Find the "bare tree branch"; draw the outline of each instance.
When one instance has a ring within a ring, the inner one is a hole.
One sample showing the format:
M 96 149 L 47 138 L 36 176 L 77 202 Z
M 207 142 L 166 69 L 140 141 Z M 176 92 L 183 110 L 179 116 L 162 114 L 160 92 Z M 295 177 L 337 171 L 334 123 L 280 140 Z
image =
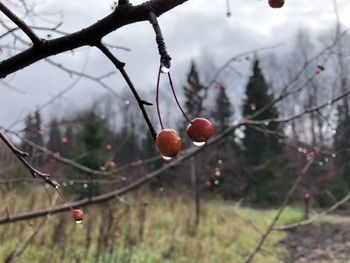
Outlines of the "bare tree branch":
M 274 227 L 284 210 L 290 198 L 299 185 L 301 181 L 311 166 L 312 162 L 313 163 L 314 159 L 311 160 L 307 162 L 307 163 L 300 174 L 296 179 L 288 193 L 285 197 L 277 213 L 272 221 L 265 231 L 260 240 L 257 244 L 255 248 L 248 256 L 245 260 L 244 263 L 251 263 L 255 256 L 260 250 L 267 238 L 273 230 Z
M 127 83 L 133 94 L 138 103 L 140 109 L 142 113 L 151 134 L 154 140 L 156 139 L 157 134 L 152 124 L 144 106 L 147 105 L 147 106 L 151 106 L 152 104 L 141 99 L 135 87 L 130 78 L 126 72 L 124 68 L 125 64 L 117 59 L 110 51 L 107 47 L 100 42 L 96 43 L 96 47 L 111 61 L 120 72 L 123 77 Z
M 149 11 L 152 9 L 157 17 L 189 0 L 152 0 L 136 6 L 126 5 L 118 6 L 111 14 L 103 18 L 94 24 L 77 32 L 51 40 L 47 40 L 37 47 L 32 47 L 16 55 L 5 60 L 0 63 L 0 78 L 3 78 L 10 74 L 26 67 L 44 58 L 88 45 L 93 46 L 97 43 L 106 35 L 128 24 L 149 20 Z
M 34 47 L 40 46 L 43 42 L 32 30 L 30 27 L 15 14 L 10 10 L 1 2 L 0 3 L 0 10 L 13 22 L 30 38 L 33 43 Z

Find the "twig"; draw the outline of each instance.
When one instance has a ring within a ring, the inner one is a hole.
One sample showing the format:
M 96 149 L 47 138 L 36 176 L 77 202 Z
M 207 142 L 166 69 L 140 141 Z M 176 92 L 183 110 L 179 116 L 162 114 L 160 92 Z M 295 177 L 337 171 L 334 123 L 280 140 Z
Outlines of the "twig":
M 14 261 L 17 260 L 36 236 L 43 228 L 47 222 L 49 218 L 50 214 L 49 213 L 46 217 L 40 224 L 32 233 L 21 245 L 16 247 L 6 258 L 4 262 L 5 263 L 9 263 Z M 56 192 L 54 197 L 52 201 L 52 207 L 54 207 L 57 201 L 59 194 Z
M 313 164 L 313 159 L 312 159 L 305 165 L 302 171 L 298 177 L 296 179 L 288 193 L 285 197 L 276 215 L 270 224 L 265 231 L 260 240 L 257 244 L 255 248 L 248 256 L 245 260 L 244 263 L 251 263 L 255 256 L 261 249 L 265 241 L 270 234 L 272 232 L 275 225 L 279 219 L 285 208 L 290 198 L 299 185 L 301 181 L 311 166 L 312 162 Z
M 149 20 L 153 27 L 154 31 L 156 35 L 156 41 L 158 46 L 158 50 L 160 55 L 161 60 L 161 65 L 164 66 L 168 69 L 171 67 L 171 58 L 167 52 L 166 47 L 162 33 L 156 16 L 153 10 L 152 9 L 149 13 Z
M 122 27 L 137 22 L 149 20 L 149 10 L 151 6 L 156 16 L 158 16 L 182 4 L 189 0 L 150 0 L 140 5 L 134 6 L 129 5 L 118 7 L 109 15 L 101 19 L 94 24 L 77 32 L 51 40 L 46 40 L 42 45 L 35 47 L 31 47 L 26 50 L 7 59 L 2 61 L 0 64 L 0 78 L 3 78 L 38 61 L 53 55 L 76 49 L 77 48 L 88 45 L 93 46 L 105 36 L 110 33 Z
M 115 66 L 120 72 L 124 79 L 127 83 L 133 94 L 138 103 L 140 109 L 143 115 L 145 121 L 154 140 L 156 139 L 157 134 L 152 124 L 144 106 L 147 105 L 147 106 L 151 106 L 152 104 L 141 99 L 134 85 L 124 68 L 126 64 L 122 62 L 117 59 L 105 45 L 101 42 L 97 42 L 95 45 Z
M 30 38 L 33 43 L 34 47 L 39 46 L 44 42 L 34 33 L 30 27 L 16 15 L 10 10 L 1 2 L 0 3 L 0 10 L 13 22 Z
M 20 150 L 5 137 L 1 131 L 0 134 L 0 138 L 15 155 L 30 172 L 33 177 L 34 178 L 38 177 L 42 179 L 47 183 L 56 189 L 59 185 L 56 180 L 55 180 L 49 176 L 51 175 L 43 173 L 34 168 L 25 158 L 29 154 Z
M 325 216 L 331 212 L 335 210 L 339 207 L 345 203 L 350 200 L 350 191 L 345 197 L 326 210 L 321 213 L 317 214 L 309 219 L 304 221 L 299 222 L 294 224 L 284 225 L 286 226 L 280 226 L 274 227 L 274 230 L 281 230 L 279 231 L 291 230 L 291 229 L 299 227 L 308 225 Z
M 136 161 L 125 165 L 119 168 L 108 172 L 97 170 L 92 169 L 78 163 L 73 160 L 59 156 L 53 152 L 44 147 L 37 144 L 23 137 L 12 131 L 7 131 L 10 133 L 15 135 L 19 138 L 27 143 L 31 146 L 40 151 L 50 156 L 54 159 L 62 163 L 70 166 L 84 172 L 92 175 L 107 176 L 115 176 L 124 172 L 132 168 L 135 168 L 144 165 L 152 163 L 161 159 L 162 158 L 158 155 L 154 157 L 148 158 L 150 159 Z M 121 176 L 121 179 L 127 179 L 123 176 Z

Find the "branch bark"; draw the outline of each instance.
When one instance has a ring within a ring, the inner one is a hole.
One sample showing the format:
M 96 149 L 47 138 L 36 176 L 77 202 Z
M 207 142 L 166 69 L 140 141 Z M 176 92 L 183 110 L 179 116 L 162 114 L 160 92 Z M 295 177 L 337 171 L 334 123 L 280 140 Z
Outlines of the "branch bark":
M 28 25 L 15 14 L 9 9 L 1 2 L 0 3 L 0 11 L 1 11 L 14 23 L 28 36 L 33 43 L 34 47 L 39 46 L 41 45 L 43 41 L 36 35 Z
M 38 47 L 33 46 L 22 52 L 1 62 L 0 63 L 0 78 L 4 78 L 8 75 L 26 67 L 44 58 L 88 45 L 93 46 L 98 42 L 106 35 L 126 25 L 138 22 L 149 20 L 149 10 L 153 10 L 153 11 L 157 17 L 168 11 L 182 4 L 189 0 L 152 0 L 136 6 L 126 5 L 119 6 L 109 15 L 88 27 L 74 33 L 51 40 L 46 40 Z

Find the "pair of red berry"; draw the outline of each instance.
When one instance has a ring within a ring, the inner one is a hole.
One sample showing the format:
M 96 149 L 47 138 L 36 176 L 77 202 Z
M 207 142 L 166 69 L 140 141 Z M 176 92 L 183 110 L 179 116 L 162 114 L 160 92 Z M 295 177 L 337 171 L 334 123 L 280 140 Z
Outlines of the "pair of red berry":
M 193 121 L 189 118 L 181 106 L 177 97 L 174 87 L 170 72 L 168 67 L 165 67 L 161 62 L 158 73 L 156 93 L 156 100 L 157 112 L 161 128 L 161 131 L 157 134 L 156 139 L 156 144 L 159 151 L 162 156 L 164 160 L 169 160 L 177 155 L 181 149 L 182 145 L 181 139 L 178 135 L 175 130 L 171 129 L 164 128 L 163 123 L 161 117 L 159 105 L 159 101 L 160 79 L 161 73 L 166 74 L 168 78 L 172 93 L 177 104 L 184 117 L 188 120 L 190 124 L 187 128 L 187 134 L 190 138 L 195 146 L 203 146 L 206 142 L 213 134 L 213 127 L 209 120 L 202 118 L 195 118 Z
M 178 135 L 175 130 L 169 129 L 162 129 L 158 134 L 156 138 L 156 142 L 158 149 L 160 153 L 164 159 L 169 160 L 177 155 L 181 149 L 182 145 L 181 139 Z M 190 138 L 192 140 L 193 144 L 197 146 L 201 146 L 205 144 L 208 139 L 212 136 L 213 132 L 213 127 L 210 121 L 204 118 L 197 118 L 190 122 L 190 123 L 186 130 L 187 134 Z
M 270 6 L 270 7 L 275 8 L 279 8 L 283 7 L 283 6 L 285 2 L 285 0 L 269 0 L 268 2 Z

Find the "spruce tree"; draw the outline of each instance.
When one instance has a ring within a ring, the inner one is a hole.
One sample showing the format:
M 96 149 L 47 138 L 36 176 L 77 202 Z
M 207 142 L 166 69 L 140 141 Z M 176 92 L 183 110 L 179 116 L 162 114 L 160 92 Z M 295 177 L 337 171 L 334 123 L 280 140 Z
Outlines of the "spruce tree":
M 252 176 L 248 183 L 248 195 L 253 202 L 274 202 L 283 192 L 283 181 L 278 178 L 277 172 L 279 172 L 279 156 L 282 151 L 282 147 L 276 136 L 258 131 L 247 125 L 244 132 L 243 146 L 247 163 L 251 169 Z M 273 100 L 273 95 L 269 94 L 269 87 L 260 68 L 258 58 L 253 62 L 253 71 L 246 87 L 246 98 L 243 104 L 243 114 L 244 118 L 248 118 Z M 255 118 L 258 120 L 264 120 L 278 117 L 278 111 L 276 107 L 272 106 Z M 267 123 L 259 128 L 274 132 L 282 132 L 279 123 Z
M 106 155 L 104 149 L 105 144 L 106 140 L 106 121 L 97 115 L 94 110 L 91 110 L 86 113 L 83 124 L 81 135 L 83 150 L 85 155 L 80 162 L 84 165 L 92 169 L 99 169 L 104 163 L 105 157 Z
M 211 114 L 213 118 L 212 120 L 214 124 L 219 131 L 227 127 L 228 124 L 232 117 L 233 113 L 232 106 L 226 92 L 226 88 L 222 85 L 218 85 L 219 90 L 215 100 L 215 107 L 212 112 L 212 114 Z
M 48 149 L 54 152 L 61 152 L 60 139 L 61 141 L 61 133 L 59 129 L 57 120 L 55 119 L 53 119 L 50 123 L 50 127 L 48 144 L 47 145 Z
M 92 109 L 85 113 L 83 117 L 84 119 L 81 132 L 79 138 L 80 136 L 79 142 L 76 142 L 80 145 L 76 147 L 75 158 L 79 163 L 92 169 L 97 170 L 104 166 L 107 159 L 107 154 L 105 150 L 106 139 L 107 133 L 107 125 L 106 120 L 99 117 L 96 113 L 94 109 Z M 97 195 L 102 193 L 102 188 L 98 185 L 93 183 L 93 180 L 99 177 L 95 175 L 87 174 L 84 176 L 80 173 L 75 175 L 77 179 L 78 178 L 82 178 L 86 179 L 87 175 L 90 181 L 87 188 L 81 188 L 81 185 L 76 186 L 79 188 L 74 187 L 73 186 L 71 190 L 75 193 L 79 193 L 79 198 L 90 197 Z
M 35 137 L 34 128 L 33 129 L 34 123 L 33 119 L 31 115 L 28 115 L 25 121 L 24 135 L 23 136 L 25 140 L 23 140 L 21 146 L 22 150 L 30 154 L 31 156 L 33 153 L 33 147 L 26 142 L 26 140 L 33 141 Z
M 348 175 L 350 167 L 350 151 L 341 151 L 336 157 L 335 161 L 337 174 L 338 174 L 337 178 L 331 182 L 330 181 L 329 187 L 330 191 L 334 194 L 337 199 L 339 199 L 348 192 L 350 185 L 350 179 Z M 337 151 L 350 148 L 350 120 L 349 107 L 348 103 L 345 99 L 342 106 L 341 104 L 338 108 L 338 122 L 335 135 L 334 142 L 334 147 Z
M 191 63 L 190 69 L 187 76 L 187 85 L 183 87 L 184 91 L 185 99 L 185 108 L 190 117 L 193 118 L 197 117 L 201 114 L 203 113 L 203 102 L 205 97 L 206 91 L 206 87 L 202 84 L 200 80 L 199 73 L 195 64 L 193 60 Z

